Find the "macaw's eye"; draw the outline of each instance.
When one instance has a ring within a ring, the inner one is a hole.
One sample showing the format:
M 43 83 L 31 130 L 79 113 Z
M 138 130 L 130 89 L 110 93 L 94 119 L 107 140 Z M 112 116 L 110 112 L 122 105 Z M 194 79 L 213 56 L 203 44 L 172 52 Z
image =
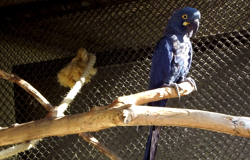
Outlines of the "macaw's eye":
M 183 19 L 187 19 L 189 17 L 185 14 L 183 15 L 182 16 Z

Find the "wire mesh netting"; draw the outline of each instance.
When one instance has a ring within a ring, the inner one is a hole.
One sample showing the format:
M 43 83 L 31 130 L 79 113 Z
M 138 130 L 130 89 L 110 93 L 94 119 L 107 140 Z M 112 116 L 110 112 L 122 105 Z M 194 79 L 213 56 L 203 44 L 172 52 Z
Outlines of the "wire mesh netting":
M 199 0 L 181 1 L 161 0 L 155 0 L 113 1 L 105 0 L 54 1 L 50 0 L 44 1 L 27 0 L 18 1 L 0 1 L 1 12 L 0 39 L 0 68 L 8 72 L 15 73 L 30 83 L 55 106 L 59 104 L 69 89 L 60 86 L 57 80 L 57 73 L 76 55 L 76 51 L 82 47 L 95 54 L 97 58 L 95 66 L 98 70 L 96 74 L 89 83 L 84 86 L 65 114 L 73 114 L 86 112 L 95 106 L 102 106 L 111 103 L 117 96 L 128 95 L 146 90 L 149 77 L 150 65 L 154 47 L 163 34 L 167 22 L 175 8 L 187 6 L 197 8 L 202 14 L 201 25 L 198 33 L 192 39 L 194 54 L 190 75 L 196 82 L 198 91 L 184 97 L 170 100 L 166 105 L 171 107 L 197 109 L 241 116 L 250 116 L 250 86 L 250 53 L 249 43 L 250 39 L 250 2 L 246 0 Z M 205 130 L 177 127 L 163 127 L 156 159 L 249 159 L 250 155 L 249 151 L 250 147 L 249 139 Z M 9 126 L 15 123 L 22 123 L 43 118 L 47 112 L 35 99 L 20 87 L 0 78 L 0 127 Z M 11 157 L 9 159 L 109 159 L 86 142 L 77 135 L 70 135 L 62 137 L 46 137 L 35 148 Z M 124 159 L 142 159 L 144 152 L 149 131 L 149 127 L 143 127 L 138 133 L 135 127 L 114 127 L 91 134 Z

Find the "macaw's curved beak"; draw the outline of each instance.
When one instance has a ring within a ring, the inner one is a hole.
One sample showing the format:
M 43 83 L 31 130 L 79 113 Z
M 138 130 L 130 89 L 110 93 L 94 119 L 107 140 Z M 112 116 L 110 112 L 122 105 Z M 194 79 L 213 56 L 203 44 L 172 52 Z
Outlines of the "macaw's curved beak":
M 198 32 L 199 26 L 199 19 L 195 19 L 195 20 L 187 25 L 185 26 L 187 26 L 188 36 L 189 37 L 190 37 L 195 34 L 196 34 L 197 30 Z

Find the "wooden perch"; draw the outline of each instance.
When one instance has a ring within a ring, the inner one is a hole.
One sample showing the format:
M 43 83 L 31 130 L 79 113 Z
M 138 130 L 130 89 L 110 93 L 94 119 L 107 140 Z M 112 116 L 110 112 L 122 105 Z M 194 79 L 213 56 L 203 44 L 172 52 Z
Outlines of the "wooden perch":
M 82 125 L 78 126 L 78 125 L 71 124 L 68 126 L 61 124 L 58 126 L 53 127 L 55 123 L 53 122 L 61 122 L 61 120 L 69 118 L 69 122 L 72 116 L 52 117 L 47 116 L 47 118 L 37 121 L 30 122 L 14 126 L 8 129 L 4 129 L 0 130 L 0 135 L 1 139 L 0 142 L 0 146 L 2 145 L 13 144 L 23 142 L 30 140 L 37 139 L 34 137 L 44 138 L 42 137 L 54 136 L 58 135 L 59 136 L 63 136 L 63 135 L 79 133 L 83 132 L 96 131 L 100 130 L 100 128 L 95 129 L 95 126 L 93 129 L 92 127 L 86 130 L 86 128 L 78 130 L 79 131 L 72 131 L 79 127 L 82 128 Z M 131 103 L 139 104 L 173 97 L 178 95 L 175 89 L 171 87 L 165 87 L 167 88 L 162 88 L 144 92 L 133 95 L 121 97 L 117 98 L 111 105 L 102 107 L 94 107 L 90 112 L 79 114 L 86 122 L 82 123 L 85 124 L 91 123 L 91 118 L 93 114 L 100 113 L 99 118 L 104 117 L 103 121 L 97 122 L 101 124 L 106 124 L 110 127 L 116 126 L 114 125 L 109 126 L 111 123 L 104 123 L 106 118 L 110 117 L 105 117 L 107 111 L 113 111 L 112 108 L 116 109 L 116 107 L 121 108 L 122 105 L 126 103 Z M 186 82 L 179 85 L 185 89 L 180 91 L 180 96 L 186 95 L 186 94 L 191 92 L 194 88 L 190 83 Z M 10 135 L 6 135 L 2 137 L 1 137 L 2 133 L 5 134 L 6 132 L 10 132 L 14 134 Z M 33 130 L 29 127 L 32 125 L 34 129 L 39 129 L 37 130 Z M 69 130 L 69 133 L 64 131 L 64 129 Z M 52 125 L 52 128 L 48 127 Z M 17 135 L 23 135 L 20 137 Z M 72 117 L 77 116 L 76 114 Z M 54 133 L 58 130 L 59 132 Z M 120 118 L 124 116 L 122 115 Z M 73 129 L 71 132 L 71 128 Z M 82 137 L 85 135 L 81 136 Z
M 167 87 L 163 88 L 160 88 L 152 90 L 150 90 L 127 96 L 119 97 L 112 103 L 112 105 L 116 103 L 129 104 L 133 104 L 138 105 L 146 103 L 160 100 L 165 99 L 173 98 L 178 97 L 176 89 L 175 89 L 172 87 Z M 178 85 L 185 90 L 179 90 L 180 96 L 184 96 L 190 94 L 193 90 L 194 92 L 194 87 L 188 82 L 184 82 L 179 84 Z
M 18 125 L 7 129 L 2 129 L 0 132 L 0 146 L 23 142 L 34 139 L 42 138 L 50 136 L 61 136 L 71 134 L 75 134 L 83 132 L 99 131 L 100 130 L 116 126 L 158 125 L 163 126 L 177 126 L 197 128 L 215 131 L 245 137 L 250 137 L 250 117 L 240 117 L 204 111 L 185 109 L 158 107 L 137 106 L 133 104 L 122 104 L 126 102 L 138 104 L 142 103 L 146 103 L 153 100 L 158 100 L 167 98 L 171 95 L 176 93 L 175 89 L 170 87 L 160 89 L 152 90 L 124 97 L 117 98 L 111 105 L 102 107 L 96 107 L 86 113 L 79 114 L 60 117 L 53 117 Z M 187 81 L 182 84 L 184 89 L 180 94 L 182 96 L 194 89 Z M 144 96 L 140 96 L 141 93 Z
M 187 109 L 182 109 L 158 107 L 136 106 L 138 105 L 163 99 L 177 97 L 177 94 L 175 89 L 171 87 L 167 87 L 143 92 L 128 96 L 119 97 L 113 102 L 110 105 L 101 107 L 94 107 L 90 112 L 73 115 L 58 117 L 47 117 L 43 119 L 13 126 L 9 128 L 0 128 L 0 146 L 19 143 L 51 136 L 61 136 L 80 133 L 79 135 L 98 149 L 100 150 L 112 159 L 119 159 L 114 153 L 98 143 L 95 139 L 86 133 L 81 133 L 84 132 L 97 131 L 116 126 L 158 125 L 163 126 L 177 126 L 197 128 L 215 131 L 245 137 L 250 137 L 250 117 L 240 117 L 210 112 Z M 183 96 L 192 92 L 194 88 L 189 82 L 184 82 L 179 85 L 184 89 L 180 91 L 180 95 Z M 0 74 L 3 77 L 2 71 Z
M 154 107 L 138 106 L 127 104 L 119 107 L 106 109 L 107 110 L 92 110 L 90 112 L 56 118 L 46 119 L 31 122 L 15 126 L 11 128 L 2 130 L 0 132 L 0 146 L 18 143 L 30 140 L 52 136 L 61 136 L 70 134 L 74 134 L 82 132 L 88 132 L 97 131 L 116 126 L 130 126 L 145 125 L 176 126 L 197 128 L 215 131 L 245 137 L 250 137 L 250 117 L 240 117 L 204 111 L 186 109 L 182 109 L 159 107 Z

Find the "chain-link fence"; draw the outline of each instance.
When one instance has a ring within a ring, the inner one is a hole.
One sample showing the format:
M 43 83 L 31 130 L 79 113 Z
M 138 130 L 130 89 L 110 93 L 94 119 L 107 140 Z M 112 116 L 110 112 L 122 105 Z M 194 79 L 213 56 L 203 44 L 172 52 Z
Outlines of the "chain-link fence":
M 120 1 L 100 0 L 56 1 L 50 0 L 44 1 L 26 0 L 18 1 L 2 0 L 0 4 L 0 68 L 6 71 L 14 73 L 27 81 L 32 85 L 54 105 L 58 105 L 69 89 L 60 86 L 55 75 L 76 55 L 77 50 L 82 47 L 95 54 L 97 58 L 95 66 L 98 70 L 97 74 L 92 78 L 91 82 L 85 85 L 67 111 L 67 114 L 74 114 L 88 111 L 94 106 L 108 105 L 117 96 L 127 95 L 146 90 L 149 76 L 150 65 L 154 47 L 163 34 L 166 24 L 174 9 L 186 6 L 197 8 L 202 14 L 201 25 L 198 33 L 192 40 L 194 51 L 194 57 L 190 75 L 197 83 L 198 91 L 180 99 L 171 99 L 166 106 L 172 107 L 196 109 L 216 112 L 240 116 L 250 116 L 250 75 L 250 50 L 249 46 L 250 36 L 250 0 L 182 0 L 178 1 L 164 0 L 136 0 L 132 1 L 126 0 Z M 250 146 L 249 139 L 205 130 L 176 127 L 163 127 L 156 159 L 250 159 Z M 22 123 L 43 118 L 47 112 L 36 100 L 20 87 L 0 78 L 0 127 L 9 126 L 15 123 Z M 13 156 L 9 159 L 89 159 L 109 159 L 75 134 L 62 137 L 49 137 L 38 143 L 36 147 L 18 155 Z M 149 127 L 144 127 L 138 132 L 132 127 L 114 127 L 91 134 L 124 159 L 142 159 L 144 152 L 149 131 Z

